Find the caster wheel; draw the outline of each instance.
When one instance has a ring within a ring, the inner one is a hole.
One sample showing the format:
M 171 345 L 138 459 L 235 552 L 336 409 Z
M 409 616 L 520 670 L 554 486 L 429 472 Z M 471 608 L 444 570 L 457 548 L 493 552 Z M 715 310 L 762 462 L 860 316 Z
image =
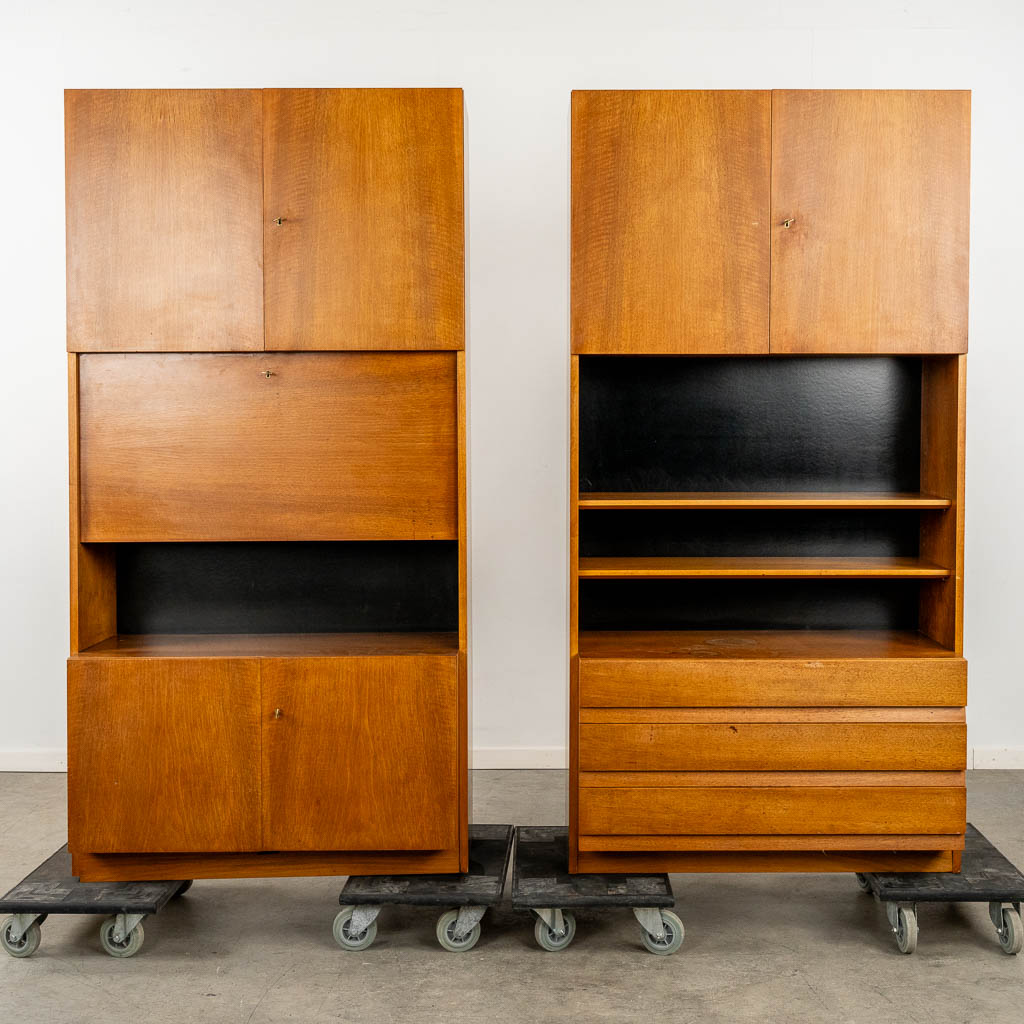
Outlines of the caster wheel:
M 573 941 L 576 931 L 576 923 L 573 913 L 564 910 L 562 913 L 565 930 L 563 934 L 559 935 L 553 930 L 540 918 L 536 920 L 534 930 L 536 942 L 546 951 L 556 952 L 566 949 Z
M 856 873 L 856 878 L 858 886 L 863 893 L 871 893 L 871 887 L 867 880 L 866 875 L 861 873 Z
M 114 931 L 116 924 L 116 917 L 110 917 L 103 922 L 100 928 L 100 938 L 104 951 L 109 955 L 116 958 L 126 958 L 134 956 L 142 947 L 144 940 L 144 931 L 141 923 L 138 924 L 119 942 L 114 939 Z
M 16 958 L 24 958 L 29 957 L 38 949 L 41 939 L 41 932 L 38 920 L 33 922 L 17 942 L 12 939 L 13 920 L 9 918 L 3 924 L 0 934 L 0 943 L 9 955 Z
M 351 919 L 355 909 L 352 905 L 344 908 L 336 915 L 333 925 L 333 934 L 336 941 L 343 949 L 350 951 L 358 951 L 366 949 L 374 942 L 377 932 L 377 922 L 373 921 L 365 930 L 358 934 L 353 934 L 351 930 Z
M 453 952 L 463 952 L 472 949 L 479 940 L 481 933 L 481 925 L 478 921 L 469 932 L 460 938 L 455 937 L 455 926 L 458 916 L 458 910 L 449 910 L 441 915 L 438 919 L 435 931 L 438 942 L 445 950 Z
M 175 899 L 179 898 L 189 891 L 193 884 L 193 880 L 187 880 L 182 883 L 177 890 L 172 898 Z
M 642 933 L 642 940 L 645 947 L 649 952 L 658 955 L 670 955 L 676 952 L 682 945 L 685 933 L 682 921 L 673 911 L 661 910 L 661 918 L 665 932 L 664 937 L 659 939 L 645 930 Z
M 1024 947 L 1024 931 L 1020 916 L 1016 909 L 1007 907 L 1002 909 L 1002 926 L 997 930 L 1000 946 L 1004 952 L 1010 955 L 1017 955 Z
M 896 919 L 893 928 L 897 945 L 901 953 L 911 954 L 916 950 L 918 938 L 918 921 L 916 909 L 899 907 L 895 915 Z

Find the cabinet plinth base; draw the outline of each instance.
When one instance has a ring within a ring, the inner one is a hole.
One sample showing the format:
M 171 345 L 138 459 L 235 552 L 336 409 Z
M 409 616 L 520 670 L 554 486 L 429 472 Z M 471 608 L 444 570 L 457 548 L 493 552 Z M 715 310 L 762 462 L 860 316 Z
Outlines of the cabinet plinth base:
M 813 851 L 790 850 L 786 851 L 715 851 L 612 853 L 579 851 L 576 869 L 578 873 L 613 873 L 626 874 L 640 872 L 699 873 L 706 872 L 734 873 L 753 872 L 849 872 L 870 873 L 893 872 L 949 872 L 959 870 L 960 851 Z

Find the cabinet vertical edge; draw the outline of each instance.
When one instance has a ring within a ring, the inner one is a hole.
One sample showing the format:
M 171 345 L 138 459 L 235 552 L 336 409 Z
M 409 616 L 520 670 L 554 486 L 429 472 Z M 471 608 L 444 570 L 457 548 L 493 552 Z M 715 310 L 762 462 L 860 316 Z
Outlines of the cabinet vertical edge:
M 572 354 L 570 360 L 569 493 L 568 497 L 569 517 L 569 689 L 568 712 L 568 778 L 569 872 L 576 873 L 579 867 L 578 852 L 578 788 L 579 780 L 578 731 L 579 727 L 578 648 L 579 619 L 578 596 L 578 507 L 579 485 L 578 477 L 579 443 L 579 355 Z
M 472 719 L 468 648 L 469 572 L 467 464 L 466 368 L 466 353 L 464 349 L 456 351 L 457 453 L 458 604 L 459 625 L 457 745 L 458 783 L 458 840 L 460 871 L 469 871 L 469 813 L 472 797 L 471 773 L 472 769 L 472 746 L 469 735 Z

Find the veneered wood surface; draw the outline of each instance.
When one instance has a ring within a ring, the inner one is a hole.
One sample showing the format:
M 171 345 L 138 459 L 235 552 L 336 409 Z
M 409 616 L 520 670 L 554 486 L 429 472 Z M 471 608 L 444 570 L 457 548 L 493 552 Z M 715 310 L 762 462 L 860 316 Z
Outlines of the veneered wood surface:
M 371 655 L 403 656 L 436 655 L 455 655 L 458 651 L 458 639 L 455 633 L 375 633 L 204 634 L 168 634 L 116 635 L 78 653 L 76 659 L 126 659 L 180 657 L 190 658 L 289 657 L 363 657 Z
M 966 726 L 962 724 L 913 722 L 757 723 L 738 721 L 734 723 L 582 724 L 580 730 L 580 769 L 591 771 L 744 771 L 960 770 L 966 768 Z
M 447 353 L 271 353 L 263 354 L 88 354 L 80 358 L 81 539 L 89 541 L 273 541 L 296 540 L 448 539 L 457 537 L 455 356 Z
M 73 351 L 190 351 L 263 349 L 262 102 L 259 89 L 197 89 L 193 90 L 68 90 L 65 95 L 68 350 Z
M 580 773 L 580 786 L 597 788 L 672 787 L 706 787 L 769 786 L 818 787 L 855 786 L 935 786 L 952 787 L 965 785 L 965 771 L 796 771 L 792 770 L 774 771 L 646 771 L 588 771 Z
M 577 872 L 578 844 L 579 717 L 578 710 L 580 702 L 579 641 L 579 595 L 578 572 L 579 537 L 579 356 L 572 353 L 570 357 L 569 376 L 570 391 L 569 400 L 569 456 L 568 479 L 569 533 L 568 539 L 569 555 L 569 655 L 567 732 L 566 737 L 568 753 L 567 820 L 568 824 L 568 871 Z
M 459 844 L 458 771 L 458 657 L 426 656 L 418 658 L 268 659 L 261 662 L 262 684 L 263 846 L 272 850 L 435 850 L 456 848 Z
M 767 91 L 607 91 L 574 91 L 572 99 L 572 194 L 571 319 L 573 353 L 764 354 L 768 352 L 770 140 L 770 99 Z
M 965 827 L 966 795 L 965 788 L 920 787 L 809 787 L 676 788 L 622 788 L 585 788 L 580 790 L 580 834 L 604 835 L 685 834 L 709 835 L 752 834 L 861 834 L 961 833 Z
M 123 881 L 159 878 L 242 878 L 455 873 L 459 871 L 459 852 L 454 849 L 437 851 L 299 852 L 144 854 L 108 854 L 72 853 L 72 871 L 83 881 Z
M 944 578 L 950 574 L 949 569 L 915 557 L 739 557 L 727 556 L 705 557 L 587 557 L 579 559 L 578 574 L 580 578 L 750 578 Z
M 468 684 L 468 631 L 469 581 L 468 492 L 467 469 L 468 456 L 466 370 L 466 352 L 462 350 L 456 354 L 457 374 L 457 401 L 458 461 L 457 474 L 459 626 L 458 637 L 459 650 L 457 696 L 458 701 L 457 742 L 458 807 L 459 829 L 459 871 L 469 872 L 469 809 L 472 803 L 472 747 L 469 740 L 470 723 L 472 719 L 472 692 Z
M 967 720 L 964 707 L 859 707 L 652 707 L 648 708 L 616 707 L 582 708 L 579 713 L 581 723 L 606 724 L 681 724 L 792 723 L 895 722 L 943 722 L 962 723 Z
M 966 355 L 924 359 L 922 368 L 921 484 L 950 498 L 952 506 L 945 514 L 921 516 L 920 549 L 922 557 L 939 560 L 952 569 L 946 580 L 921 587 L 920 595 L 920 627 L 923 633 L 962 654 L 963 646 L 965 467 L 966 415 Z
M 578 506 L 582 509 L 786 509 L 822 508 L 849 509 L 942 509 L 951 506 L 950 499 L 922 493 L 872 492 L 841 492 L 579 492 Z
M 257 660 L 156 659 L 132 662 L 105 659 L 71 660 L 68 664 L 68 775 L 69 843 L 74 853 L 132 852 L 251 851 L 260 849 L 259 736 L 259 668 Z
M 461 349 L 464 344 L 463 104 L 460 89 L 264 89 L 265 135 L 266 349 Z
M 949 851 L 957 846 L 964 847 L 964 836 L 955 834 L 879 835 L 794 835 L 774 836 L 758 835 L 720 836 L 683 835 L 581 836 L 580 849 L 591 851 L 746 851 L 805 850 L 810 851 L 897 850 L 920 851 L 936 850 Z
M 631 853 L 581 851 L 578 856 L 579 872 L 623 874 L 654 872 L 701 873 L 780 872 L 784 873 L 861 872 L 948 872 L 956 869 L 957 851 L 888 851 L 873 850 L 763 851 L 714 851 Z
M 771 353 L 957 353 L 967 351 L 970 117 L 969 91 L 887 90 L 777 90 L 772 93 L 771 262 Z

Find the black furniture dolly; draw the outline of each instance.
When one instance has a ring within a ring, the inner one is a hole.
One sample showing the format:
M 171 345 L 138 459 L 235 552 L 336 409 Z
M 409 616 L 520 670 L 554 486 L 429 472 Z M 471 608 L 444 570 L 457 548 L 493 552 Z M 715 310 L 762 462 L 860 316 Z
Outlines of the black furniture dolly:
M 65 844 L 0 899 L 0 914 L 10 914 L 3 923 L 0 942 L 10 956 L 21 958 L 31 956 L 42 941 L 40 926 L 50 914 L 101 914 L 105 916 L 100 928 L 100 939 L 103 949 L 111 956 L 121 958 L 135 956 L 144 942 L 143 918 L 158 912 L 169 900 L 184 893 L 192 885 L 191 881 L 81 882 L 71 874 L 71 857 Z
M 364 950 L 372 944 L 377 934 L 377 918 L 384 905 L 447 906 L 456 908 L 447 910 L 437 919 L 436 936 L 441 947 L 452 952 L 464 952 L 473 948 L 481 935 L 481 921 L 487 909 L 496 905 L 501 901 L 511 853 L 514 830 L 512 825 L 469 825 L 469 873 L 451 874 L 389 876 L 353 876 L 348 879 L 339 897 L 343 908 L 336 916 L 333 927 L 334 938 L 343 949 L 354 951 Z
M 534 932 L 537 943 L 546 951 L 565 950 L 573 940 L 577 928 L 572 909 L 599 907 L 630 907 L 641 928 L 643 944 L 652 954 L 667 955 L 677 952 L 683 942 L 684 930 L 681 920 L 672 910 L 675 900 L 667 874 L 568 874 L 568 833 L 565 827 L 519 826 L 516 831 L 512 897 L 512 908 L 531 911 L 537 918 Z
M 960 873 L 904 873 L 858 874 L 857 879 L 861 889 L 883 903 L 900 951 L 909 955 L 916 949 L 918 937 L 917 905 L 921 903 L 986 902 L 1003 951 L 1011 955 L 1017 955 L 1024 946 L 1024 934 L 1020 914 L 1021 903 L 1024 899 L 1024 875 L 982 834 L 972 825 L 968 823 Z

